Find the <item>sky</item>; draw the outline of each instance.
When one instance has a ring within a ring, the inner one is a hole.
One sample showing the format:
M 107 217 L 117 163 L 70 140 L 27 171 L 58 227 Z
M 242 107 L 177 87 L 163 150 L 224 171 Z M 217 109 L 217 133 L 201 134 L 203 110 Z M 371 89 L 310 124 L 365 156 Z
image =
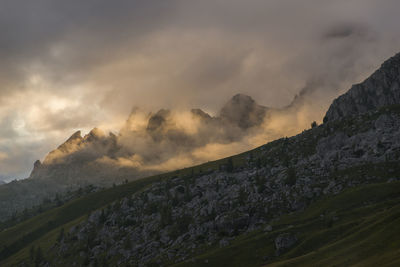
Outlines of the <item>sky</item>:
M 315 112 L 308 112 L 305 119 L 321 121 L 325 111 L 333 99 L 370 75 L 386 59 L 400 51 L 400 2 L 396 0 L 340 0 L 332 1 L 310 0 L 215 0 L 211 1 L 165 0 L 142 1 L 128 0 L 109 1 L 105 0 L 67 1 L 51 0 L 24 1 L 20 0 L 0 0 L 0 181 L 28 177 L 35 159 L 43 159 L 49 151 L 55 148 L 77 130 L 87 132 L 95 126 L 117 133 L 134 107 L 152 111 L 162 108 L 181 110 L 200 108 L 214 115 L 229 98 L 238 93 L 250 94 L 259 104 L 277 108 L 289 105 L 296 95 L 306 94 Z

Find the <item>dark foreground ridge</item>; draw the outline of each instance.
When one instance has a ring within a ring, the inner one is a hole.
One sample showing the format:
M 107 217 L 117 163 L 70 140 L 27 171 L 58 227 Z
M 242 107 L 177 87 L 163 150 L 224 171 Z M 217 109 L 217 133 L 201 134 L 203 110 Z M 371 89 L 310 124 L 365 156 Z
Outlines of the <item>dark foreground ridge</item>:
M 386 104 L 385 92 L 395 95 L 399 93 L 399 87 L 395 85 L 398 61 L 395 57 L 386 62 L 366 83 L 373 83 L 382 93 L 372 95 L 378 104 L 371 108 L 369 100 L 358 104 L 356 112 L 351 113 L 345 103 L 354 104 L 340 99 L 353 99 L 355 89 L 351 90 L 333 103 L 328 112 L 326 122 L 293 137 L 280 139 L 245 153 L 194 167 L 143 179 L 90 194 L 50 210 L 0 233 L 0 266 L 235 266 L 258 266 L 262 265 L 281 266 L 344 266 L 358 264 L 364 266 L 399 266 L 400 259 L 400 184 L 400 100 Z M 387 72 L 394 74 L 389 83 Z M 368 86 L 367 94 L 373 88 Z M 362 84 L 355 87 L 365 88 Z

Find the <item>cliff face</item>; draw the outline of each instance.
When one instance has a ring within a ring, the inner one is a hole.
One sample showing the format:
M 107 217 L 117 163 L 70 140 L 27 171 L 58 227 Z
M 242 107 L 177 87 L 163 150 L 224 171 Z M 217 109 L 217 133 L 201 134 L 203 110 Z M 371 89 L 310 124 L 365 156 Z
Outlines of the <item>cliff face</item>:
M 323 122 L 331 121 L 362 113 L 382 107 L 400 103 L 400 53 L 399 53 L 382 64 L 381 68 L 379 69 L 363 82 L 359 84 L 353 85 L 351 89 L 345 94 L 335 99 L 326 114 Z

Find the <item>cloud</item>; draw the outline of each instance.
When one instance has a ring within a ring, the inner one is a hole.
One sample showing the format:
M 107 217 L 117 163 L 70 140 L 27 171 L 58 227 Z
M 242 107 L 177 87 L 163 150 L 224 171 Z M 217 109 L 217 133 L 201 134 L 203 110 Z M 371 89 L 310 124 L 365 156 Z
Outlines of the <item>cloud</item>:
M 95 178 L 100 179 L 114 169 L 113 179 L 118 179 L 118 170 L 124 169 L 129 171 L 130 177 L 140 177 L 148 174 L 188 167 L 193 165 L 243 152 L 277 138 L 297 133 L 299 129 L 309 128 L 314 108 L 303 104 L 296 104 L 280 109 L 268 109 L 258 104 L 248 96 L 237 94 L 221 108 L 218 116 L 211 116 L 198 108 L 190 111 L 161 109 L 157 112 L 148 113 L 137 108 L 133 109 L 125 124 L 117 135 L 112 134 L 108 135 L 96 128 L 82 138 L 80 132 L 76 132 L 64 143 L 48 154 L 39 168 L 35 168 L 32 177 L 51 177 L 53 172 L 65 169 L 66 179 L 74 178 L 78 172 L 80 177 L 91 177 L 93 172 L 98 173 Z M 74 170 L 72 177 L 68 177 L 69 170 Z
M 8 155 L 6 153 L 2 152 L 0 152 L 0 161 L 3 161 L 8 158 Z
M 294 117 L 305 121 L 320 120 L 332 99 L 366 77 L 386 59 L 397 52 L 400 42 L 399 16 L 400 2 L 395 0 L 342 0 L 329 2 L 313 0 L 294 1 L 286 0 L 260 1 L 256 0 L 186 1 L 179 0 L 165 1 L 64 1 L 42 0 L 36 1 L 4 0 L 0 12 L 0 55 L 2 59 L 0 63 L 0 151 L 7 154 L 16 167 L 1 166 L 1 174 L 21 177 L 30 171 L 31 164 L 21 164 L 43 157 L 67 136 L 79 129 L 85 132 L 96 126 L 117 132 L 134 105 L 149 110 L 167 109 L 186 110 L 201 108 L 212 115 L 217 115 L 218 110 L 229 97 L 240 92 L 250 95 L 266 106 L 276 108 L 288 106 L 297 94 L 308 107 Z M 25 153 L 16 153 L 22 147 L 38 149 Z M 304 124 L 291 119 L 298 132 Z
M 322 37 L 327 40 L 332 39 L 339 39 L 348 38 L 352 36 L 363 37 L 367 34 L 367 30 L 363 27 L 358 25 L 346 24 L 338 24 L 331 28 L 326 30 L 323 35 Z

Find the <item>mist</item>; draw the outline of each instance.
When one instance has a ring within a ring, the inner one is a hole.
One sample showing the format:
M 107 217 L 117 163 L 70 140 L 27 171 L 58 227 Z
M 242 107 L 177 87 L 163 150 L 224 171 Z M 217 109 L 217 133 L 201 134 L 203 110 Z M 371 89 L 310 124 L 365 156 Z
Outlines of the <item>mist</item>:
M 129 116 L 118 133 L 107 133 L 99 128 L 95 128 L 82 137 L 80 131 L 75 133 L 56 149 L 50 152 L 41 163 L 35 163 L 35 168 L 30 177 L 42 177 L 50 176 L 61 168 L 67 168 L 72 176 L 88 177 L 95 172 L 105 176 L 113 170 L 129 170 L 130 177 L 137 178 L 151 174 L 179 169 L 229 156 L 249 150 L 281 137 L 290 136 L 310 127 L 315 108 L 304 100 L 302 96 L 297 96 L 289 106 L 282 108 L 270 108 L 259 104 L 249 96 L 242 94 L 237 94 L 224 104 L 216 115 L 212 116 L 200 109 L 183 110 L 179 109 L 161 109 L 155 112 L 148 111 L 138 108 L 133 108 Z
M 400 45 L 399 15 L 400 2 L 393 0 L 362 0 L 323 2 L 314 0 L 292 1 L 167 1 L 117 1 L 41 1 L 23 4 L 7 0 L 2 3 L 0 27 L 3 33 L 0 39 L 0 143 L 0 176 L 8 179 L 28 177 L 35 159 L 42 159 L 76 130 L 87 132 L 96 127 L 122 135 L 118 139 L 128 150 L 141 151 L 134 161 L 145 162 L 149 166 L 168 163 L 151 158 L 146 151 L 146 146 L 154 146 L 154 140 L 143 134 L 145 130 L 139 127 L 136 133 L 122 134 L 127 116 L 135 106 L 142 110 L 146 128 L 149 111 L 154 113 L 163 108 L 171 111 L 167 139 L 158 144 L 168 155 L 174 139 L 183 140 L 176 160 L 170 159 L 171 166 L 177 162 L 188 164 L 210 160 L 248 149 L 282 136 L 290 136 L 308 127 L 311 121 L 321 121 L 329 105 L 333 99 L 370 75 L 383 61 L 398 52 Z M 293 114 L 277 113 L 268 120 L 251 129 L 222 129 L 212 125 L 205 126 L 191 118 L 191 109 L 200 108 L 214 118 L 219 116 L 219 110 L 229 98 L 238 93 L 249 95 L 259 103 L 271 109 L 293 108 Z M 131 165 L 130 157 L 122 155 L 121 160 L 102 158 L 103 163 Z M 205 142 L 201 136 L 211 135 Z

